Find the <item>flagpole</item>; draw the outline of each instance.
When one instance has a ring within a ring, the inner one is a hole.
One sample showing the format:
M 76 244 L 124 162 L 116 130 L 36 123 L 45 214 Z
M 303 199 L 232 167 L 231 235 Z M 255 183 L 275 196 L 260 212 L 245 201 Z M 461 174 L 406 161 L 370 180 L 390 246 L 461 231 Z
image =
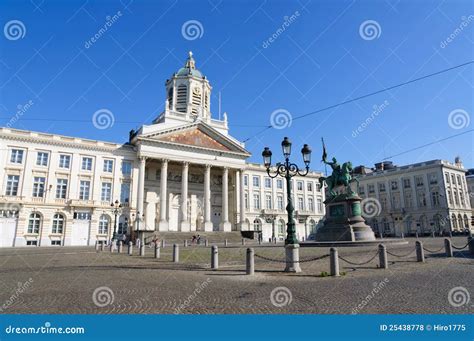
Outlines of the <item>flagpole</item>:
M 323 151 L 323 157 L 326 152 L 324 141 L 324 139 L 322 136 L 321 141 L 322 139 Z M 324 163 L 325 167 L 325 175 L 327 178 L 327 165 L 328 164 Z M 322 161 L 324 161 L 323 159 Z

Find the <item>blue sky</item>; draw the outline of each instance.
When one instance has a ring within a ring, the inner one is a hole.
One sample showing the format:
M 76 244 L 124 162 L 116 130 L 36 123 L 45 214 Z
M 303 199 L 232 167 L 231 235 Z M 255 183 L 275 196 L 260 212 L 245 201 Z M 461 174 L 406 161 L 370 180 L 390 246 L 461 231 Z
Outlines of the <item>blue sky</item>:
M 241 140 L 249 139 L 246 146 L 253 154 L 251 161 L 260 162 L 263 146 L 270 146 L 276 159 L 280 154 L 280 142 L 284 136 L 290 136 L 298 152 L 303 143 L 309 143 L 314 149 L 313 168 L 320 169 L 321 137 L 325 138 L 330 157 L 370 166 L 384 158 L 433 141 L 470 130 L 474 127 L 473 64 L 434 77 L 294 121 L 284 129 L 271 129 L 257 135 L 269 122 L 273 111 L 293 118 L 356 97 L 473 60 L 474 24 L 474 3 L 470 1 L 221 1 L 13 1 L 3 0 L 0 4 L 0 21 L 4 31 L 0 38 L 0 125 L 5 126 L 20 108 L 25 112 L 11 127 L 125 143 L 130 129 L 149 123 L 162 111 L 165 98 L 164 81 L 184 64 L 188 51 L 193 50 L 197 66 L 209 79 L 213 88 L 212 109 L 214 117 L 218 117 L 218 91 L 222 93 L 222 111 L 227 111 L 232 135 Z M 392 159 L 398 165 L 434 159 L 454 160 L 455 155 L 461 156 L 466 167 L 474 167 L 474 141 L 472 132 Z M 109 129 L 96 129 L 92 123 L 92 115 L 102 108 L 114 113 L 115 122 Z M 183 25 L 192 19 L 201 25 L 199 36 L 187 36 L 181 32 Z M 115 13 L 116 19 L 94 44 L 86 44 Z M 13 20 L 21 21 L 20 36 L 5 31 L 5 26 Z

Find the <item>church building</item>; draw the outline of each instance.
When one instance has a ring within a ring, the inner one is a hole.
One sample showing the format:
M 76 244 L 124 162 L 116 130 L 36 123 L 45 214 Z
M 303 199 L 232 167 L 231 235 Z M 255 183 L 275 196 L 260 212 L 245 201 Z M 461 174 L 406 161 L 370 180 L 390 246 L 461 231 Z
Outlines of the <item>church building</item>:
M 0 247 L 22 246 L 89 245 L 110 240 L 115 229 L 119 236 L 147 238 L 158 232 L 241 232 L 246 236 L 261 236 L 265 242 L 272 238 L 284 240 L 286 231 L 286 181 L 268 178 L 264 166 L 246 162 L 250 155 L 244 144 L 230 135 L 227 113 L 221 121 L 211 116 L 211 86 L 208 79 L 196 68 L 194 57 L 190 53 L 185 65 L 166 81 L 166 102 L 164 111 L 150 124 L 130 132 L 129 141 L 123 144 L 0 127 Z M 324 192 L 319 186 L 320 173 L 311 172 L 305 177 L 295 177 L 292 182 L 298 238 L 305 239 L 314 234 L 317 225 L 324 215 Z

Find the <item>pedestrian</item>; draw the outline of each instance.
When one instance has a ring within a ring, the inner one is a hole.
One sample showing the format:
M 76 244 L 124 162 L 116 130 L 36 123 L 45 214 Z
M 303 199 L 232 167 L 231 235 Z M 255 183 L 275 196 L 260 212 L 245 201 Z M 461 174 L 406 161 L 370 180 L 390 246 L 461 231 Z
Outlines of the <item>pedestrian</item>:
M 201 238 L 199 234 L 198 233 L 196 240 L 197 238 L 197 243 L 199 246 Z

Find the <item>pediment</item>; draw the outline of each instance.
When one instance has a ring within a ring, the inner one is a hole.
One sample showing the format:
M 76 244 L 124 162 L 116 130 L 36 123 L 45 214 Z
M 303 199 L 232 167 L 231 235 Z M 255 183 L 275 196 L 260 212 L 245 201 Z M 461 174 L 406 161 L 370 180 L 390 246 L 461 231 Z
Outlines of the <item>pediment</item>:
M 156 139 L 160 141 L 169 142 L 186 145 L 211 149 L 226 151 L 232 151 L 232 149 L 226 146 L 220 142 L 206 134 L 200 129 L 196 127 L 188 130 L 167 135 L 158 138 Z

